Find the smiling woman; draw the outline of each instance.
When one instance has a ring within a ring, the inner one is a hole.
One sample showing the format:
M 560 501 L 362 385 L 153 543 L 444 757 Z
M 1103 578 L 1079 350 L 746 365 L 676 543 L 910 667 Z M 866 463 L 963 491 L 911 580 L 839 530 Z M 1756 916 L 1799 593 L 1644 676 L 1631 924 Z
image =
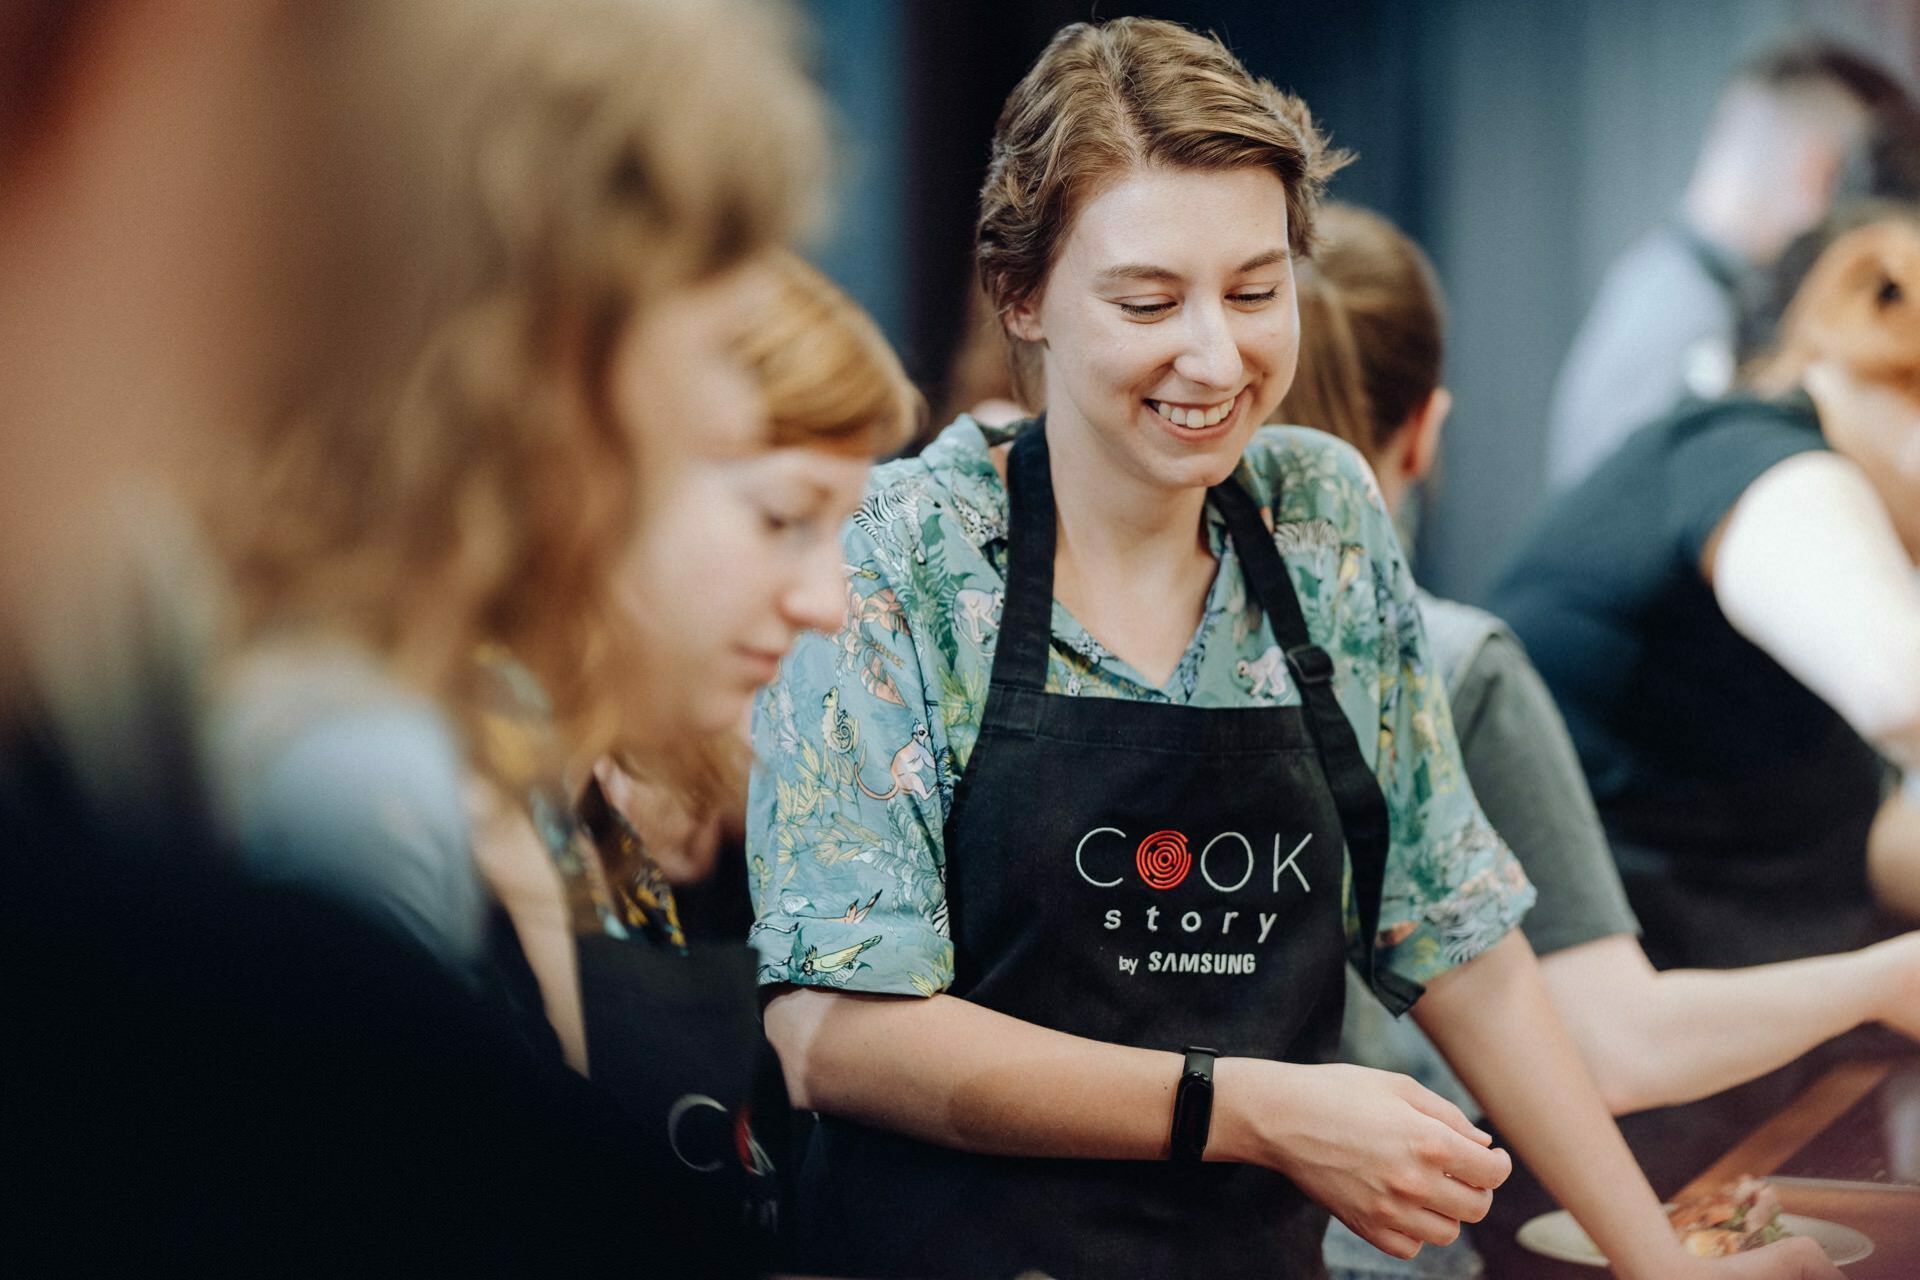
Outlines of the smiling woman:
M 1388 1008 L 1416 1014 L 1619 1262 L 1623 1276 L 1690 1274 L 1558 1025 L 1517 922 L 1533 892 L 1469 791 L 1404 562 L 1372 477 L 1354 450 L 1318 432 L 1259 426 L 1290 386 L 1299 338 L 1292 266 L 1311 246 L 1316 197 L 1334 164 L 1301 103 L 1248 74 L 1219 42 L 1165 22 L 1122 19 L 1063 29 L 1011 95 L 998 127 L 976 235 L 979 273 L 1043 419 L 994 432 L 963 416 L 916 458 L 880 469 L 843 541 L 848 610 L 838 634 L 801 640 L 759 708 L 748 834 L 767 1025 L 797 1103 L 817 1111 L 795 1208 L 804 1270 L 847 1275 L 1318 1275 L 1327 1209 L 1399 1257 L 1481 1218 L 1511 1164 L 1456 1108 L 1406 1078 L 1333 1063 L 1349 959 Z

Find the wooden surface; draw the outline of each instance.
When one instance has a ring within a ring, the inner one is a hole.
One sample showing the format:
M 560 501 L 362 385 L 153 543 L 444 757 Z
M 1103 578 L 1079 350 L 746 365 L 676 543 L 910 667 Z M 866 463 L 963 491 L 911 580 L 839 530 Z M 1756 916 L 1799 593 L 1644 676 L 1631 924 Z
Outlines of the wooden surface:
M 1899 1064 L 1860 1062 L 1837 1066 L 1774 1118 L 1728 1152 L 1683 1189 L 1681 1196 L 1721 1184 L 1743 1174 L 1765 1175 L 1771 1173 L 1882 1081 Z M 1874 1255 L 1844 1268 L 1848 1280 L 1915 1280 L 1920 1277 L 1920 1192 L 1904 1190 L 1843 1190 L 1776 1185 L 1784 1211 L 1840 1222 L 1864 1233 L 1876 1243 Z
M 1677 1200 L 1745 1175 L 1770 1173 L 1879 1084 L 1894 1068 L 1890 1062 L 1858 1062 L 1841 1064 L 1819 1080 L 1775 1118 L 1764 1125 L 1706 1169 L 1676 1195 Z

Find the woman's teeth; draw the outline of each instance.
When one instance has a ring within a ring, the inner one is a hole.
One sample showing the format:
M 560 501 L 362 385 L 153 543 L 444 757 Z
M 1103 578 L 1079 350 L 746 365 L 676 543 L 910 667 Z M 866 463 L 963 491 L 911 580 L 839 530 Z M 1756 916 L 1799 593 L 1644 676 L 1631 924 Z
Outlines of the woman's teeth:
M 1216 425 L 1230 415 L 1236 402 L 1236 397 L 1211 407 L 1192 408 L 1173 405 L 1158 401 L 1148 401 L 1151 408 L 1176 426 L 1195 429 Z

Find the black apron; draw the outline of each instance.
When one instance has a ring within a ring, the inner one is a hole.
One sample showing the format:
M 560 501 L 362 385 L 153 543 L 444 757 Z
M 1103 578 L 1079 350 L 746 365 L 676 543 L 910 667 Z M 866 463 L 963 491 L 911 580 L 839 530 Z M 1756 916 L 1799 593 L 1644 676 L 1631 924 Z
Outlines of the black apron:
M 634 1238 L 634 1259 L 641 1272 L 689 1278 L 762 1275 L 774 1265 L 780 1225 L 777 1169 L 758 1134 L 784 1135 L 791 1126 L 783 1078 L 760 1025 L 754 952 L 740 942 L 684 941 L 662 924 L 677 918 L 669 906 L 650 901 L 656 914 L 643 922 L 627 914 L 628 938 L 588 932 L 577 936 L 575 949 L 591 1080 L 620 1103 L 640 1132 L 655 1225 L 645 1238 Z M 638 834 L 610 803 L 597 780 L 588 784 L 575 813 L 600 855 L 626 840 L 626 858 L 647 858 Z
M 1383 998 L 1400 1011 L 1419 991 L 1373 970 L 1371 957 L 1389 836 L 1385 802 L 1330 687 L 1331 660 L 1310 640 L 1284 565 L 1250 497 L 1231 480 L 1210 492 L 1304 696 L 1304 707 L 1217 709 L 1046 693 L 1056 518 L 1046 439 L 1037 425 L 1016 440 L 1009 463 L 1011 530 L 1004 612 L 982 727 L 945 829 L 947 892 L 957 965 L 952 994 L 1030 1022 L 1106 1042 L 1168 1050 L 1203 1044 L 1225 1055 L 1324 1063 L 1336 1055 L 1344 997 L 1343 842 L 1363 925 L 1356 955 Z M 805 1269 L 848 1276 L 1010 1276 L 1032 1266 L 1054 1276 L 1320 1276 L 1325 1213 L 1281 1174 L 1244 1165 L 978 1157 L 823 1116 L 809 1138 L 795 1209 Z

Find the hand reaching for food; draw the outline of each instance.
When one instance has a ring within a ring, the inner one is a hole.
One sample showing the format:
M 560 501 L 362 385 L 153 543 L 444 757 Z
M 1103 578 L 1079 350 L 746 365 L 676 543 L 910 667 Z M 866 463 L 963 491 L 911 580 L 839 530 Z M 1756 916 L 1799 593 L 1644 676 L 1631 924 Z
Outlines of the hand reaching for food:
M 1745 1176 L 1730 1184 L 1680 1200 L 1669 1209 L 1668 1218 L 1689 1256 L 1716 1260 L 1712 1266 L 1697 1269 L 1701 1277 L 1765 1277 L 1769 1280 L 1824 1280 L 1841 1274 L 1813 1240 L 1789 1237 L 1781 1217 L 1781 1205 L 1772 1187 L 1762 1179 Z
M 1781 1210 L 1776 1193 L 1764 1180 L 1745 1176 L 1733 1183 L 1677 1201 L 1668 1211 L 1669 1221 L 1691 1254 L 1702 1257 L 1730 1256 L 1776 1242 L 1787 1234 L 1780 1220 Z
M 1696 1276 L 1703 1280 L 1841 1280 L 1842 1274 L 1814 1241 L 1803 1237 L 1796 1237 L 1734 1255 L 1698 1260 L 1699 1266 L 1676 1280 L 1686 1280 Z

